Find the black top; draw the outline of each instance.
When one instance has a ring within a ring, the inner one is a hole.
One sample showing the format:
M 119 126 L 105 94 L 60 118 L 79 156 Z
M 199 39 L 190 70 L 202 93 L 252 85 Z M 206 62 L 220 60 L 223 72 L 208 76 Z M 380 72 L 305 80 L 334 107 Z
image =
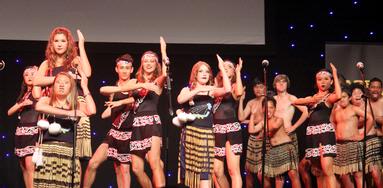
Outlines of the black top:
M 213 108 L 214 100 L 211 96 L 207 95 L 197 95 L 193 97 L 194 105 L 189 107 L 188 112 L 196 116 L 196 119 L 192 122 L 191 123 L 192 126 L 202 127 L 206 127 L 211 128 L 213 125 Z
M 215 100 L 214 107 L 215 110 L 214 115 L 214 119 L 217 120 L 230 119 L 237 120 L 237 111 L 238 105 L 237 101 L 233 98 L 232 93 L 228 93 L 222 97 L 219 97 L 219 98 Z
M 43 141 L 58 141 L 65 142 L 73 144 L 73 137 L 74 133 L 73 126 L 75 122 L 76 124 L 78 123 L 71 119 L 63 119 L 51 116 L 50 116 L 46 119 L 50 122 L 48 123 L 52 123 L 55 122 L 60 124 L 63 131 L 64 128 L 65 132 L 66 133 L 61 133 L 57 135 L 53 135 L 49 134 L 49 131 L 47 130 L 44 132 Z
M 332 109 L 332 107 L 330 107 L 326 106 L 325 102 L 320 102 L 320 103 L 310 109 L 310 114 L 308 122 L 308 125 L 317 125 L 330 122 L 330 117 Z
M 139 112 L 152 112 L 155 114 L 157 114 L 157 106 L 159 101 L 159 97 L 161 96 L 157 95 L 154 91 L 145 91 L 145 89 L 142 89 L 134 91 L 133 96 L 135 98 L 136 110 L 134 110 L 138 113 Z
M 133 121 L 132 105 L 120 105 L 122 106 L 115 107 L 111 109 L 111 117 L 113 126 L 114 126 L 119 129 L 130 129 L 132 125 Z M 113 101 L 117 101 L 125 99 L 130 97 L 130 94 L 126 94 L 119 92 L 117 93 L 115 93 L 113 97 Z
M 50 70 L 49 71 L 49 76 L 55 76 L 61 72 L 70 72 L 74 74 L 76 74 L 76 69 L 72 67 L 68 69 L 67 69 L 63 66 L 58 66 L 60 67 L 55 67 Z M 83 94 L 84 94 L 81 86 L 81 82 L 79 80 L 75 80 L 76 82 L 77 89 L 78 93 L 79 96 L 83 96 Z M 79 78 L 81 77 L 79 76 L 78 76 Z
M 39 114 L 35 109 L 36 102 L 37 102 L 33 97 L 30 91 L 28 95 L 28 93 L 25 94 L 30 96 L 28 96 L 28 99 L 32 101 L 33 103 L 32 105 L 24 106 L 19 113 L 20 123 L 21 124 L 26 124 L 37 123 Z M 22 102 L 21 100 L 20 102 Z

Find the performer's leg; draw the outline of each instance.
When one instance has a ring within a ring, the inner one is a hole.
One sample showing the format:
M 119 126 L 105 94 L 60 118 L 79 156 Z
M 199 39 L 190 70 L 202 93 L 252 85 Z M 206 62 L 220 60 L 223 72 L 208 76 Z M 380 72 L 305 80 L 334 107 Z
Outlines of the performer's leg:
M 115 161 L 114 166 L 115 170 L 117 179 L 117 182 L 118 188 L 129 188 L 130 186 L 131 181 L 130 170 L 130 165 L 128 164 L 116 163 Z
M 246 163 L 245 166 L 246 178 L 245 176 L 246 180 L 245 179 L 246 183 L 246 188 L 253 188 L 254 186 L 254 178 L 253 173 L 249 170 L 248 169 L 248 163 Z
M 300 162 L 298 167 L 299 173 L 302 178 L 305 188 L 311 188 L 312 186 L 312 184 L 310 172 L 311 162 L 305 158 L 303 158 Z
M 333 172 L 333 157 L 329 157 L 321 156 L 320 159 L 320 161 L 324 177 L 325 185 L 326 183 L 326 188 L 335 188 L 336 186 L 336 181 L 335 176 Z
M 215 180 L 221 188 L 228 188 L 229 186 L 228 180 L 227 179 L 224 173 L 224 161 L 216 158 L 214 160 L 214 174 L 213 178 L 215 177 L 216 180 Z
M 240 171 L 240 155 L 235 155 L 231 149 L 231 146 L 229 142 L 226 142 L 226 156 L 228 168 L 229 173 L 231 178 L 232 184 L 232 188 L 241 188 L 242 186 L 242 179 Z
M 291 183 L 293 188 L 300 188 L 301 186 L 299 175 L 299 174 L 297 170 L 290 170 L 288 173 L 289 177 L 291 181 Z
M 211 188 L 212 182 L 211 184 L 211 180 L 200 180 L 199 187 L 200 188 Z
M 153 136 L 152 139 L 152 145 L 150 151 L 148 152 L 148 156 L 149 162 L 153 175 L 153 183 L 155 187 L 164 187 L 165 185 L 165 178 L 162 166 L 161 165 L 161 157 L 160 159 L 161 153 L 161 145 L 162 139 L 161 137 Z
M 344 174 L 346 175 L 341 175 L 340 177 L 342 184 L 343 187 L 347 187 L 354 188 L 354 186 L 353 182 L 352 182 L 349 174 Z
M 382 174 L 379 168 L 375 165 L 371 167 L 373 168 L 372 169 L 371 174 L 373 178 L 374 182 L 374 184 L 375 184 L 377 188 L 383 188 Z
M 141 187 L 146 188 L 151 188 L 152 186 L 151 182 L 149 178 L 145 172 L 144 169 L 144 162 L 143 158 L 140 157 L 136 155 L 132 154 L 132 170 L 136 176 L 138 180 L 139 184 L 140 182 Z
M 92 157 L 88 164 L 84 177 L 83 188 L 91 188 L 92 185 L 95 179 L 97 169 L 101 163 L 105 161 L 107 158 L 108 144 L 104 143 L 102 143 L 98 148 Z
M 361 172 L 355 172 L 354 175 L 355 183 L 357 188 L 362 188 L 363 186 L 363 173 Z
M 32 161 L 32 156 L 28 156 L 21 158 L 19 162 L 22 170 L 23 176 L 24 181 L 26 188 L 33 188 L 33 181 L 34 165 Z

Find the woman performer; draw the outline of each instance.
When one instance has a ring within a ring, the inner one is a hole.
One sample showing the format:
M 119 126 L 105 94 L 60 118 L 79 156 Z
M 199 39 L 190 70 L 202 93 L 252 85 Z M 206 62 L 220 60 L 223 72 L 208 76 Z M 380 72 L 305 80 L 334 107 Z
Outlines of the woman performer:
M 151 181 L 144 170 L 144 159 L 147 159 L 151 168 L 153 175 L 153 181 L 154 187 L 165 187 L 165 178 L 163 170 L 163 165 L 161 159 L 162 127 L 160 117 L 158 114 L 157 109 L 159 98 L 162 92 L 166 76 L 165 63 L 170 63 L 166 53 L 166 44 L 163 38 L 160 36 L 160 41 L 162 57 L 162 68 L 156 53 L 152 51 L 146 51 L 141 58 L 141 64 L 136 74 L 136 79 L 132 79 L 125 85 L 116 87 L 114 86 L 105 87 L 108 91 L 113 93 L 131 91 L 135 101 L 133 112 L 134 112 L 134 117 L 132 131 L 132 135 L 130 143 L 130 150 L 132 158 L 132 169 L 142 187 L 147 188 L 152 187 Z
M 242 188 L 242 180 L 240 170 L 240 157 L 242 153 L 242 136 L 241 127 L 237 117 L 237 102 L 243 93 L 243 87 L 241 77 L 241 70 L 243 61 L 239 57 L 239 62 L 236 67 L 233 62 L 228 60 L 224 60 L 224 68 L 232 86 L 232 91 L 221 97 L 216 98 L 214 106 L 214 121 L 213 130 L 215 138 L 215 146 L 214 150 L 215 154 L 214 165 L 214 172 L 217 181 L 220 187 L 230 187 L 227 179 L 224 173 L 224 161 L 226 157 L 229 172 L 233 188 Z M 218 87 L 223 87 L 222 73 L 219 73 L 215 79 L 215 85 Z
M 306 141 L 305 158 L 309 160 L 312 164 L 312 171 L 316 171 L 318 187 L 326 186 L 328 188 L 334 188 L 336 185 L 336 179 L 333 170 L 333 161 L 336 154 L 336 143 L 334 126 L 331 124 L 330 119 L 331 110 L 334 103 L 338 101 L 341 97 L 341 88 L 338 79 L 336 67 L 332 64 L 330 64 L 332 70 L 332 74 L 327 70 L 320 70 L 316 75 L 316 83 L 318 91 L 315 95 L 297 99 L 292 103 L 295 105 L 306 105 L 310 107 L 310 112 L 307 129 L 306 130 Z M 333 83 L 335 87 L 335 92 L 330 92 L 330 88 Z
M 197 118 L 184 128 L 181 136 L 180 157 L 180 172 L 179 181 L 184 180 L 184 184 L 192 188 L 202 187 L 211 187 L 212 183 L 211 179 L 212 179 L 214 156 L 214 145 L 213 122 L 213 108 L 214 98 L 220 97 L 231 91 L 231 85 L 226 73 L 223 60 L 217 55 L 219 63 L 219 70 L 221 71 L 223 83 L 223 87 L 220 88 L 213 86 L 213 80 L 212 71 L 209 65 L 205 62 L 199 61 L 193 66 L 189 81 L 189 86 L 182 89 L 177 99 L 179 104 L 184 105 L 187 112 L 192 114 Z
M 49 39 L 45 53 L 46 60 L 41 63 L 33 83 L 38 86 L 51 86 L 56 75 L 61 71 L 68 72 L 75 80 L 80 79 L 78 72 L 83 71 L 86 77 L 91 77 L 91 67 L 86 54 L 85 47 L 85 40 L 83 35 L 80 30 L 77 30 L 78 39 L 79 57 L 78 54 L 76 44 L 70 30 L 64 27 L 55 27 L 51 33 Z M 88 117 L 82 117 L 77 128 L 77 148 L 79 148 L 79 157 L 83 157 L 88 158 L 92 156 L 90 128 L 90 122 Z M 79 100 L 85 101 L 81 87 L 82 86 L 77 85 L 79 93 Z M 49 91 L 47 88 L 42 95 L 49 96 Z
M 34 176 L 34 187 L 80 187 L 80 165 L 78 155 L 76 155 L 75 162 L 74 184 L 72 184 L 72 167 L 73 145 L 73 125 L 77 125 L 76 120 L 80 117 L 92 115 L 96 113 L 96 109 L 95 104 L 87 86 L 88 80 L 85 74 L 80 71 L 81 79 L 81 87 L 84 92 L 85 103 L 83 102 L 77 101 L 77 88 L 74 80 L 71 75 L 65 72 L 58 73 L 54 80 L 52 90 L 50 97 L 42 97 L 36 105 L 36 110 L 48 115 L 48 121 L 51 123 L 48 129 L 44 134 L 42 143 L 40 147 L 43 152 L 43 165 L 38 167 Z
M 29 66 L 24 70 L 23 75 L 23 81 L 21 85 L 21 90 L 19 96 L 16 101 L 17 101 L 8 111 L 8 116 L 18 113 L 19 122 L 16 129 L 15 136 L 15 153 L 19 160 L 20 166 L 22 170 L 24 181 L 26 188 L 33 188 L 33 175 L 35 166 L 32 161 L 32 155 L 35 150 L 35 146 L 38 139 L 38 134 L 39 132 L 37 126 L 36 127 L 39 114 L 35 111 L 34 107 L 40 94 L 40 87 L 33 87 L 33 82 L 34 76 L 37 70 L 37 66 Z

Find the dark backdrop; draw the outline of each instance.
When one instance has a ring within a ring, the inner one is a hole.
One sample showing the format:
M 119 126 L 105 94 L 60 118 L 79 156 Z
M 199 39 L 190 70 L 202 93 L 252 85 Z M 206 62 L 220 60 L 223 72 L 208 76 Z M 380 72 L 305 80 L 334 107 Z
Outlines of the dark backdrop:
M 382 41 L 381 15 L 375 2 L 355 1 L 342 1 L 332 2 L 328 1 L 299 3 L 298 2 L 269 0 L 265 2 L 266 11 L 266 46 L 240 45 L 176 44 L 168 44 L 168 55 L 172 61 L 171 69 L 173 80 L 173 104 L 177 107 L 175 99 L 182 87 L 186 86 L 192 65 L 199 60 L 207 61 L 217 73 L 217 61 L 214 54 L 218 53 L 224 58 L 229 58 L 236 60 L 240 57 L 244 58 L 243 79 L 247 89 L 246 96 L 247 100 L 253 97 L 251 86 L 251 80 L 256 77 L 262 77 L 262 71 L 260 66 L 262 59 L 270 60 L 268 79 L 269 87 L 274 74 L 283 73 L 289 75 L 292 82 L 290 92 L 300 97 L 314 93 L 314 75 L 317 70 L 325 66 L 325 42 L 360 42 L 365 43 Z M 6 69 L 0 72 L 0 187 L 23 187 L 23 181 L 17 159 L 13 153 L 13 137 L 17 120 L 15 116 L 7 118 L 6 113 L 9 107 L 14 104 L 19 91 L 23 68 L 28 65 L 38 65 L 43 61 L 46 41 L 0 41 L 0 56 L 7 64 Z M 159 44 L 103 43 L 86 43 L 87 53 L 93 69 L 93 73 L 89 83 L 93 95 L 97 105 L 97 114 L 91 118 L 92 124 L 92 146 L 94 150 L 98 147 L 110 127 L 110 121 L 100 119 L 100 115 L 103 110 L 103 104 L 106 99 L 97 92 L 102 85 L 111 85 L 115 82 L 114 61 L 116 57 L 127 52 L 132 54 L 135 60 L 135 69 L 139 64 L 140 55 L 147 50 L 153 50 L 159 53 Z M 171 117 L 167 113 L 167 99 L 164 94 L 160 100 L 159 110 L 163 123 L 168 129 L 169 140 L 168 163 L 169 167 L 168 180 L 170 186 L 176 184 L 179 129 L 170 124 Z M 112 162 L 108 161 L 99 168 L 98 173 L 94 187 L 116 187 L 115 177 Z M 132 187 L 137 187 L 136 181 L 132 174 Z M 301 136 L 304 128 L 297 130 Z M 374 31 L 375 35 L 369 35 L 369 31 Z M 243 134 L 245 140 L 248 134 Z M 344 34 L 349 34 L 345 39 Z M 299 139 L 301 145 L 303 140 Z

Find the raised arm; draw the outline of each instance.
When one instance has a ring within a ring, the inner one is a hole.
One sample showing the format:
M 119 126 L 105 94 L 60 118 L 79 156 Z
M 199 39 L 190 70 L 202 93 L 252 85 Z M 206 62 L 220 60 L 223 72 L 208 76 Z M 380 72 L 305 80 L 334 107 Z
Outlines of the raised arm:
M 77 29 L 78 41 L 79 52 L 80 58 L 80 64 L 81 68 L 84 72 L 87 77 L 90 77 L 92 72 L 90 64 L 86 53 L 85 46 L 85 39 L 82 33 L 79 29 Z
M 219 69 L 222 75 L 223 87 L 224 88 L 216 88 L 213 92 L 213 96 L 218 97 L 226 94 L 227 93 L 231 92 L 231 83 L 227 75 L 226 71 L 224 67 L 224 62 L 221 57 L 217 54 L 218 64 Z
M 168 58 L 166 49 L 167 47 L 166 43 L 163 37 L 161 35 L 160 40 L 160 44 L 162 60 L 162 67 L 161 65 L 162 71 L 162 75 L 159 76 L 156 80 L 157 85 L 161 88 L 163 88 L 164 85 L 166 80 L 167 74 L 167 66 L 169 66 L 170 62 L 169 58 Z
M 339 81 L 336 67 L 331 63 L 330 64 L 330 68 L 331 66 L 333 76 L 334 84 L 335 91 L 328 97 L 327 102 L 333 104 L 337 102 L 341 97 L 341 92 L 342 94 L 341 87 Z
M 253 101 L 251 99 L 246 105 L 244 109 L 243 106 L 244 106 L 245 92 L 240 98 L 239 102 L 238 111 L 238 120 L 241 122 L 245 121 L 250 114 Z
M 243 94 L 244 92 L 244 88 L 242 82 L 241 75 L 241 71 L 243 62 L 241 58 L 240 57 L 237 65 L 235 69 L 236 75 L 236 82 L 233 88 L 233 95 L 234 99 L 238 100 Z

